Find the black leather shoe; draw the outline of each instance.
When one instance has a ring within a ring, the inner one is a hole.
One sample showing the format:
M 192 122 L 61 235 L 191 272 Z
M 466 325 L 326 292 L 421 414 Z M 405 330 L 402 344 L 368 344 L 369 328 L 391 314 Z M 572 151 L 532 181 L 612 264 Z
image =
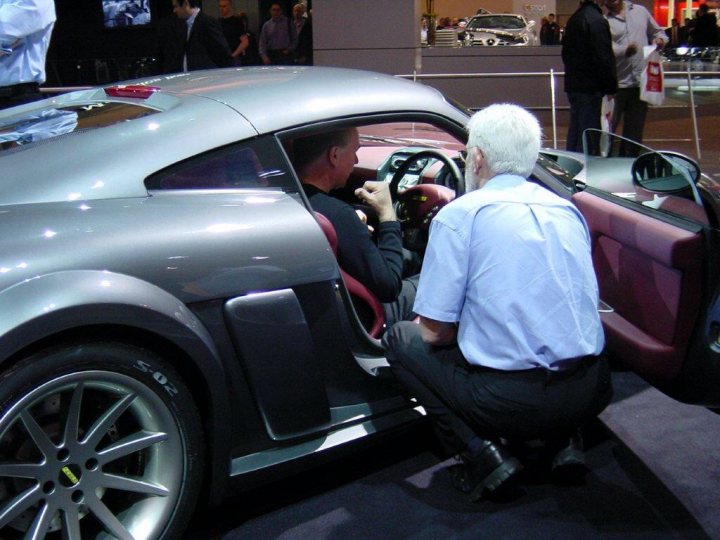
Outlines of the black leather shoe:
M 580 433 L 577 431 L 557 445 L 558 449 L 554 455 L 551 465 L 551 474 L 554 482 L 563 485 L 576 485 L 583 482 L 588 470 L 583 449 L 583 441 Z
M 466 453 L 461 454 L 462 463 L 451 468 L 453 486 L 462 492 L 468 494 L 471 501 L 476 501 L 485 495 L 489 495 L 507 484 L 510 479 L 524 468 L 519 460 L 511 455 L 501 443 L 488 440 L 476 454 L 471 456 Z

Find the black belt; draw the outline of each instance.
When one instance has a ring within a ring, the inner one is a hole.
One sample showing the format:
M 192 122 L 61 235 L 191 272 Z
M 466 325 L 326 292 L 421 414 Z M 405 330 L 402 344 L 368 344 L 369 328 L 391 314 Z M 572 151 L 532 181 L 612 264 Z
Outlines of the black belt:
M 28 94 L 32 94 L 39 93 L 39 83 L 33 82 L 28 83 L 21 83 L 13 85 L 8 86 L 0 87 L 0 97 L 11 97 Z
M 488 372 L 503 373 L 517 377 L 531 380 L 558 381 L 575 375 L 577 372 L 592 366 L 597 359 L 595 356 L 585 356 L 561 361 L 562 369 L 553 371 L 542 367 L 532 368 L 524 370 L 500 370 L 483 366 L 470 365 L 470 371 L 483 371 Z

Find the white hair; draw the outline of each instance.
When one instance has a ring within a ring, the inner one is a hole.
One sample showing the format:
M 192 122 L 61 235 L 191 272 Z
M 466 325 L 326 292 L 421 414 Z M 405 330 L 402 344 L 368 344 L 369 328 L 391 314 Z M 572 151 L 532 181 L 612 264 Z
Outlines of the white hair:
M 474 114 L 468 124 L 469 134 L 467 148 L 478 147 L 482 152 L 490 171 L 495 175 L 506 173 L 527 177 L 531 174 L 539 153 L 541 142 L 541 129 L 537 118 L 525 109 L 514 104 L 505 103 L 491 105 Z

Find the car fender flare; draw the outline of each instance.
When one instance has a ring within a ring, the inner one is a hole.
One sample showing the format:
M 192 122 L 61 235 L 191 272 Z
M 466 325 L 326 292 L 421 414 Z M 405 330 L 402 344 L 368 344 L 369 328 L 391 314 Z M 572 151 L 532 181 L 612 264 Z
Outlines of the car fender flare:
M 99 270 L 73 270 L 52 273 L 28 279 L 0 292 L 0 365 L 17 352 L 43 339 L 62 332 L 90 325 L 118 325 L 145 330 L 160 336 L 176 345 L 185 352 L 203 375 L 207 393 L 211 397 L 210 412 L 212 425 L 217 426 L 210 434 L 209 462 L 213 464 L 210 474 L 214 494 L 224 489 L 228 471 L 217 465 L 226 462 L 230 451 L 229 438 L 221 434 L 230 432 L 229 416 L 230 402 L 226 382 L 226 374 L 218 351 L 206 327 L 181 301 L 166 291 L 150 283 L 128 275 Z

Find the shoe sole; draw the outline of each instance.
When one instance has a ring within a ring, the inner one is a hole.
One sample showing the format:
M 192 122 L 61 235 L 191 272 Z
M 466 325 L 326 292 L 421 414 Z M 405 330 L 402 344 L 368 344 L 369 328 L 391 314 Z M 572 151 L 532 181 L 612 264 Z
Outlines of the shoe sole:
M 487 493 L 491 493 L 496 491 L 508 482 L 512 477 L 523 469 L 523 466 L 518 459 L 513 457 L 505 460 L 473 489 L 470 493 L 470 501 L 475 502 L 481 498 Z
M 583 451 L 575 449 L 565 449 L 556 456 L 551 466 L 551 475 L 554 483 L 558 485 L 581 485 L 588 471 Z

